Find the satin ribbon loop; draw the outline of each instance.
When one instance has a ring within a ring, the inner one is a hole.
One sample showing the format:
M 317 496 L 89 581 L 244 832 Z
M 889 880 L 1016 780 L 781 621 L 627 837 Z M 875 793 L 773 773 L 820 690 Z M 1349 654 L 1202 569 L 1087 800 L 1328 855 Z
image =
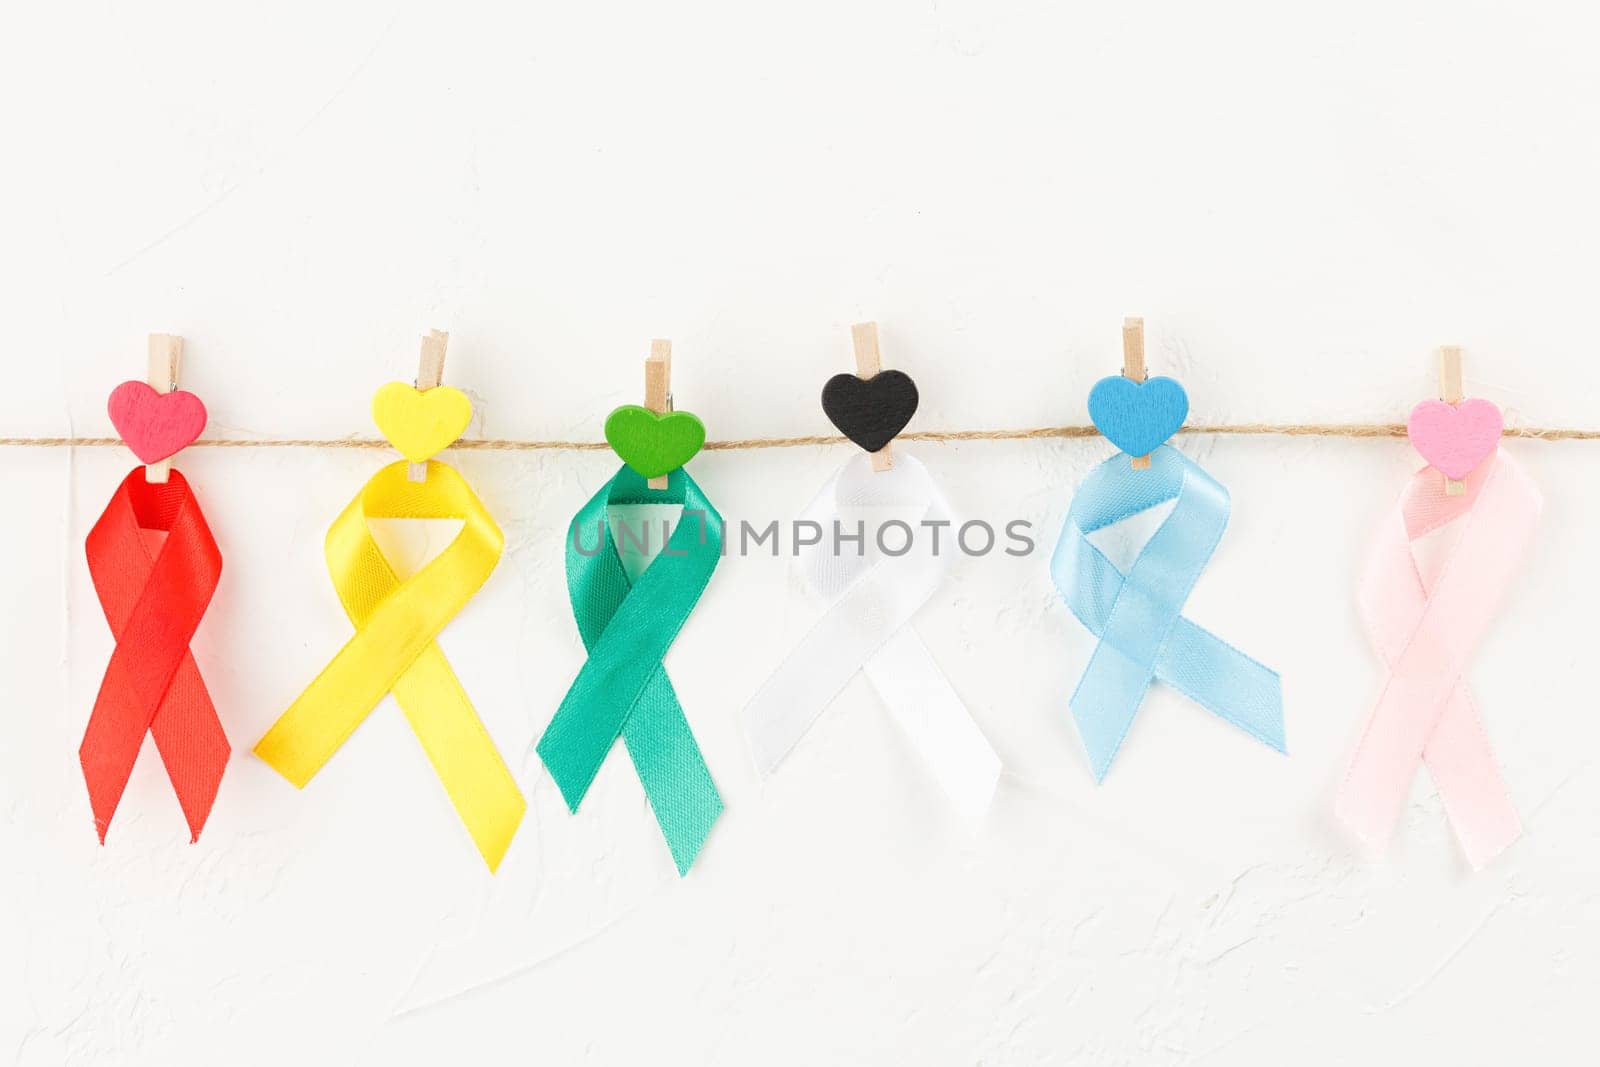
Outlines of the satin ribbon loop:
M 304 787 L 386 695 L 392 692 L 486 864 L 496 870 L 522 818 L 526 802 L 435 639 L 479 590 L 499 561 L 504 542 L 501 531 L 459 472 L 439 462 L 428 462 L 425 482 L 410 482 L 407 463 L 399 462 L 379 470 L 329 528 L 324 549 L 332 582 L 356 632 L 255 747 L 256 754 L 298 787 Z M 458 519 L 464 525 L 450 545 L 402 582 L 372 536 L 368 519 Z
M 208 819 L 231 749 L 189 646 L 217 586 L 222 564 L 220 552 L 189 484 L 176 469 L 165 483 L 149 483 L 141 467 L 127 475 L 85 540 L 91 578 L 116 642 L 78 752 L 101 844 L 124 791 L 147 730 L 154 739 L 195 842 Z M 151 544 L 160 534 L 166 535 L 156 548 Z
M 1279 675 L 1182 616 L 1184 604 L 1221 538 L 1231 508 L 1227 489 L 1175 449 L 1164 445 L 1152 453 L 1149 470 L 1132 470 L 1125 455 L 1114 456 L 1092 471 L 1074 497 L 1051 564 L 1053 580 L 1072 613 L 1100 640 L 1069 703 L 1097 780 L 1103 780 L 1134 719 L 1150 682 L 1159 679 L 1278 751 L 1285 750 L 1281 690 Z M 1172 500 L 1173 508 L 1124 575 L 1089 539 L 1094 532 Z
M 1541 507 L 1539 491 L 1519 465 L 1501 451 L 1467 477 L 1464 495 L 1448 496 L 1441 474 L 1427 467 L 1417 472 L 1384 522 L 1360 591 L 1361 614 L 1388 675 L 1353 756 L 1336 803 L 1336 815 L 1362 840 L 1375 847 L 1390 837 L 1419 762 L 1426 764 L 1470 864 L 1480 868 L 1520 837 L 1521 825 L 1462 677 L 1529 549 Z M 1457 519 L 1463 525 L 1437 576 L 1424 577 L 1411 544 Z
M 982 815 L 992 798 L 1001 770 L 1000 761 L 912 625 L 913 618 L 938 589 L 949 569 L 956 537 L 950 509 L 924 465 L 901 451 L 890 471 L 874 472 L 866 455 L 857 456 L 828 481 L 799 519 L 823 530 L 822 540 L 801 550 L 805 575 L 816 592 L 830 601 L 827 612 L 791 652 L 745 708 L 746 733 L 759 771 L 769 776 L 856 674 L 863 673 L 961 815 L 972 820 Z M 908 549 L 899 556 L 884 555 L 871 529 L 872 523 L 892 518 L 908 524 Z M 864 538 L 860 551 L 848 550 L 834 540 L 838 533 Z M 935 546 L 942 528 L 944 549 Z
M 576 514 L 566 548 L 566 575 L 575 622 L 589 655 L 536 747 L 537 753 L 575 814 L 616 739 L 621 736 L 680 875 L 687 872 L 724 807 L 662 662 L 721 559 L 723 520 L 691 477 L 681 468 L 670 473 L 666 491 L 651 491 L 643 477 L 624 465 Z M 681 517 L 662 549 L 635 581 L 625 571 L 612 533 L 610 508 L 644 504 L 681 504 Z

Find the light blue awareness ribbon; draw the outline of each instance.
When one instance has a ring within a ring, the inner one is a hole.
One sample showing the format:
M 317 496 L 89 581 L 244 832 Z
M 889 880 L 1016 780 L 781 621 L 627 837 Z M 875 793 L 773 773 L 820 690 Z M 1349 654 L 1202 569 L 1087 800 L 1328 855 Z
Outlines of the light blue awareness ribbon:
M 1154 450 L 1148 470 L 1133 470 L 1128 456 L 1120 453 L 1092 470 L 1074 497 L 1051 564 L 1052 577 L 1072 613 L 1100 640 L 1069 703 L 1097 781 L 1104 779 L 1153 678 L 1167 683 L 1219 716 L 1281 752 L 1286 751 L 1279 675 L 1183 617 L 1182 607 L 1222 536 L 1230 510 L 1228 490 L 1170 445 Z M 1175 498 L 1174 508 L 1150 539 L 1125 575 L 1088 538 L 1097 531 Z

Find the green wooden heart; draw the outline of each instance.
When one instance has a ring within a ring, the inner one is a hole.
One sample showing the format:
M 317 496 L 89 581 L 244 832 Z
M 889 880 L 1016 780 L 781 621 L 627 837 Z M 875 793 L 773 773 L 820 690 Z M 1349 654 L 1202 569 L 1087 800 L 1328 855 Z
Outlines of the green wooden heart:
M 658 414 L 640 405 L 624 405 L 614 410 L 607 418 L 604 431 L 607 442 L 627 465 L 646 478 L 660 477 L 683 466 L 703 447 L 706 429 L 697 416 L 683 411 Z

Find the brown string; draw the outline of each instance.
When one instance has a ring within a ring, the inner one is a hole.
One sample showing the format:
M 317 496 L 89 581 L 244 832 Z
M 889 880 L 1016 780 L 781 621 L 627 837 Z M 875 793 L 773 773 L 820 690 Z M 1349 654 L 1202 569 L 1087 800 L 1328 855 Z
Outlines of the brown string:
M 1208 426 L 1185 426 L 1178 433 L 1239 436 L 1270 435 L 1345 438 L 1402 438 L 1406 436 L 1405 424 L 1289 424 L 1245 423 Z M 1098 429 L 1085 424 L 1024 429 L 991 429 L 908 432 L 895 439 L 903 441 L 990 441 L 1098 437 Z M 189 447 L 246 448 L 389 448 L 389 442 L 380 438 L 337 438 L 329 439 L 202 439 Z M 481 439 L 457 441 L 452 449 L 494 451 L 596 451 L 610 449 L 604 441 Z M 830 445 L 842 443 L 847 439 L 836 435 L 812 435 L 808 436 L 737 439 L 705 442 L 705 450 L 729 451 Z M 119 438 L 27 437 L 0 437 L 0 447 L 58 448 L 63 447 L 105 447 L 121 445 Z M 1548 427 L 1505 428 L 1505 437 L 1545 440 L 1600 440 L 1600 429 Z

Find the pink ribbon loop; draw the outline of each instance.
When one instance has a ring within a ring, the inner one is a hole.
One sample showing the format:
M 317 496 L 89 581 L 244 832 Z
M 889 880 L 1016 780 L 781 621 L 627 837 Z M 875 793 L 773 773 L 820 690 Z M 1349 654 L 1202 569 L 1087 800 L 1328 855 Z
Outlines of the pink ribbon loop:
M 1336 816 L 1361 839 L 1375 848 L 1387 841 L 1400 814 L 1418 762 L 1425 762 L 1472 867 L 1481 867 L 1520 837 L 1521 825 L 1462 677 L 1531 543 L 1541 504 L 1540 493 L 1522 469 L 1499 451 L 1467 478 L 1464 495 L 1447 496 L 1443 475 L 1429 468 L 1418 471 L 1385 521 L 1360 591 L 1361 613 L 1389 674 L 1351 761 L 1336 804 Z M 1457 519 L 1464 523 L 1455 544 L 1436 577 L 1424 579 L 1411 543 Z

